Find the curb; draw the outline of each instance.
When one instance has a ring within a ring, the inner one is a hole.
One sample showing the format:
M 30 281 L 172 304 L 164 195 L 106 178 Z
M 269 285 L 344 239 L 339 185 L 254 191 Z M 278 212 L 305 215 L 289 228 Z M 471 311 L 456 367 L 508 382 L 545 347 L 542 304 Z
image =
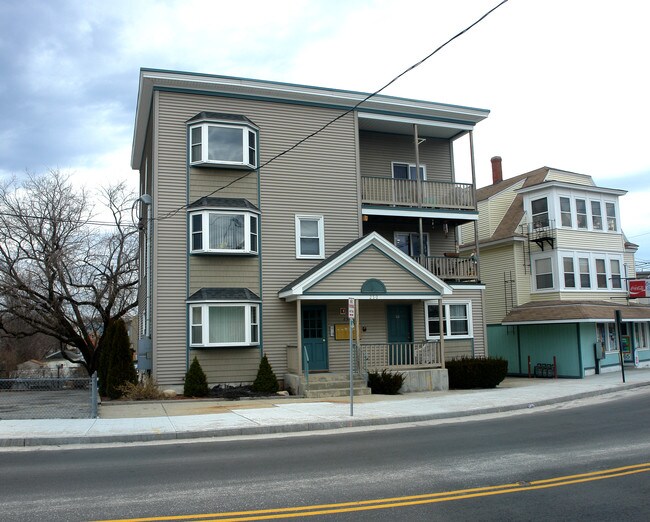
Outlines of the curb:
M 171 442 L 180 440 L 205 439 L 225 437 L 271 434 L 311 432 L 356 427 L 383 426 L 475 416 L 480 415 L 522 410 L 615 393 L 621 391 L 650 386 L 650 382 L 622 384 L 612 388 L 577 393 L 560 397 L 539 400 L 534 403 L 522 403 L 471 410 L 440 413 L 365 419 L 357 419 L 353 418 L 344 420 L 300 423 L 268 426 L 248 426 L 237 428 L 226 428 L 209 430 L 162 433 L 146 433 L 66 437 L 56 436 L 20 437 L 0 439 L 0 448 L 9 448 L 51 446 L 86 445 L 115 443 L 135 443 L 161 441 Z

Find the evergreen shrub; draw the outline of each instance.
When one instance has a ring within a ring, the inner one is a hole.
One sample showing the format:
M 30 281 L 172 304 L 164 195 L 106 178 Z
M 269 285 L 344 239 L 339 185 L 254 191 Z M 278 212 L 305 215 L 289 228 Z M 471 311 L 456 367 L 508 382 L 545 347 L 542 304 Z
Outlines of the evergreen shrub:
M 183 394 L 187 397 L 204 397 L 208 395 L 209 391 L 206 374 L 204 372 L 196 356 L 195 356 L 185 376 L 184 389 Z
M 377 372 L 369 372 L 368 377 L 368 386 L 370 387 L 373 394 L 378 394 L 395 395 L 399 393 L 404 381 L 404 374 L 396 372 L 394 373 L 384 369 L 381 373 Z
M 480 358 L 476 357 L 462 357 L 447 362 L 446 367 L 448 371 L 449 385 L 450 389 L 494 388 L 503 381 L 506 376 L 508 368 L 507 360 L 497 357 Z
M 136 384 L 138 380 L 136 371 L 134 366 L 133 353 L 124 320 L 120 319 L 110 325 L 109 330 L 110 345 L 109 346 L 110 351 L 107 375 L 105 380 L 106 384 L 106 395 L 111 399 L 119 399 L 122 395 L 121 387 L 127 383 Z
M 261 360 L 256 378 L 252 386 L 253 391 L 271 393 L 276 393 L 279 389 L 279 384 L 276 376 L 268 360 L 266 355 L 264 355 Z

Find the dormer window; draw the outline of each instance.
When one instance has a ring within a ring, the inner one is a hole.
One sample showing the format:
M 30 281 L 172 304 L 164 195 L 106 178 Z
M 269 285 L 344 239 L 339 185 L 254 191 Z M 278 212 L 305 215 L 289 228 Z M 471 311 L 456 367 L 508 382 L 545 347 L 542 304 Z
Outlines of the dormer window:
M 257 147 L 258 129 L 252 122 L 243 116 L 203 112 L 189 120 L 189 143 L 190 165 L 197 165 L 218 166 L 236 168 L 249 168 L 253 169 L 257 167 Z
M 189 248 L 191 254 L 243 254 L 256 255 L 259 251 L 259 212 L 255 206 L 242 199 L 216 198 L 202 198 L 190 206 L 188 210 L 189 228 Z

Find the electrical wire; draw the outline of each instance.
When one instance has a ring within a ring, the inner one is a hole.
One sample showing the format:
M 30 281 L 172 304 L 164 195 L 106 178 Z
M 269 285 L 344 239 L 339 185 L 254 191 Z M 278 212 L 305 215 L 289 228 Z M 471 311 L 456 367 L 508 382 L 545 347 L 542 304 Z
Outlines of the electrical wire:
M 471 24 L 450 38 L 423 58 L 400 73 L 380 88 L 365 97 L 349 109 L 329 121 L 316 130 L 274 156 L 262 164 L 256 169 L 248 171 L 243 175 L 223 186 L 201 197 L 209 197 L 225 189 L 256 171 L 260 170 L 281 157 L 289 153 L 304 143 L 322 132 L 336 122 L 353 112 L 363 104 L 383 91 L 409 72 L 413 70 L 421 65 L 448 45 L 480 23 L 491 14 L 504 4 L 509 0 L 503 0 Z M 149 218 L 149 219 L 160 221 L 171 218 L 183 210 L 188 208 L 189 203 L 168 212 L 162 216 Z

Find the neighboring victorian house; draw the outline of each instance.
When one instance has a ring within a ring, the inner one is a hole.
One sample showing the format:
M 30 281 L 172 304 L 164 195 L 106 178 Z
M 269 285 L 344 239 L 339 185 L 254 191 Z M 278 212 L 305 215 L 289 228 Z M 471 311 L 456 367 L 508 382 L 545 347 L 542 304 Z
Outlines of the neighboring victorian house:
M 621 310 L 623 351 L 625 362 L 650 365 L 650 308 L 628 299 L 627 281 L 635 276 L 634 255 L 638 246 L 627 241 L 621 227 L 619 198 L 627 191 L 596 186 L 591 176 L 546 167 L 503 180 L 501 158 L 495 156 L 492 160 L 493 184 L 477 190 L 481 268 L 486 290 L 486 322 L 491 355 L 508 358 L 510 374 L 527 374 L 539 364 L 552 364 L 555 357 L 557 375 L 561 377 L 582 377 L 619 368 L 619 344 L 615 324 L 615 310 Z M 463 240 L 474 241 L 473 229 L 462 227 Z M 474 248 L 473 243 L 461 248 L 466 252 Z
M 468 134 L 489 112 L 485 110 L 380 95 L 369 98 L 364 93 L 212 75 L 143 69 L 140 78 L 131 166 L 140 172 L 141 278 L 139 318 L 139 369 L 150 369 L 161 386 L 180 387 L 189 364 L 197 356 L 211 384 L 249 383 L 255 379 L 261 355 L 266 354 L 276 374 L 293 392 L 304 393 L 318 380 L 316 373 L 344 374 L 350 366 L 348 304 L 351 297 L 356 314 L 353 368 L 360 373 L 376 369 L 435 370 L 439 385 L 445 387 L 444 359 L 458 355 L 486 355 L 486 344 L 479 267 L 476 259 L 457 255 L 457 226 L 478 221 L 472 171 L 460 172 L 469 183 L 456 183 L 453 141 Z M 466 164 L 473 163 L 468 147 Z

